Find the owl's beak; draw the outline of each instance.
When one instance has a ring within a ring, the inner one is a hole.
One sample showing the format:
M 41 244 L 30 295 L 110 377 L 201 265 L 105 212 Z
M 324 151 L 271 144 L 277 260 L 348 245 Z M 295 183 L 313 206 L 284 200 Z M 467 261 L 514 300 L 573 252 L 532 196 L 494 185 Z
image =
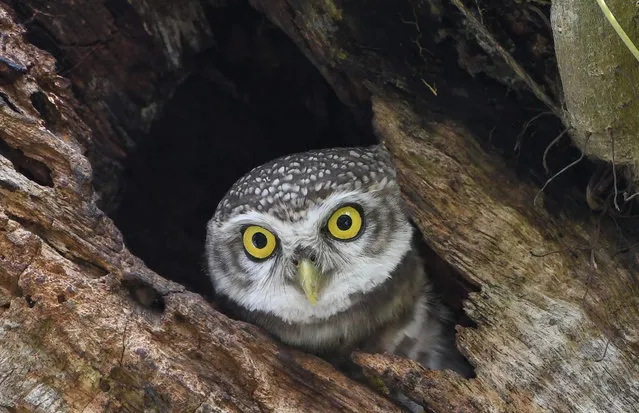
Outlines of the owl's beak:
M 315 306 L 317 301 L 320 283 L 320 272 L 316 265 L 310 259 L 302 259 L 297 266 L 298 280 L 307 298 L 312 305 Z

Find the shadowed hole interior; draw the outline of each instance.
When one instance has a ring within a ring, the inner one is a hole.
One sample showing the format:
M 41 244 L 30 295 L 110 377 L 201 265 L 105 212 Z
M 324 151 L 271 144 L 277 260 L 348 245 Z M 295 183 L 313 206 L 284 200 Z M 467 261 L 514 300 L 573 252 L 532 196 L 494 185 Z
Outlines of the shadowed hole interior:
M 26 297 L 25 295 L 25 301 L 26 301 L 29 308 L 33 308 L 35 306 L 36 302 L 36 301 L 33 300 L 31 296 L 27 295 Z
M 37 160 L 28 157 L 19 149 L 12 148 L 1 139 L 0 140 L 0 154 L 12 162 L 13 165 L 16 170 L 27 178 L 43 186 L 52 187 L 53 183 L 51 171 L 47 165 Z
M 13 111 L 17 113 L 22 113 L 22 112 L 11 100 L 8 96 L 8 95 L 3 92 L 0 92 L 0 105 L 1 107 L 4 103 L 5 104 Z
M 142 139 L 137 151 L 129 160 L 122 203 L 113 218 L 123 233 L 128 247 L 158 273 L 207 296 L 212 294 L 210 281 L 204 270 L 203 250 L 206 224 L 213 214 L 217 204 L 235 180 L 256 166 L 281 155 L 326 147 L 367 145 L 376 143 L 369 121 L 357 122 L 349 109 L 342 104 L 322 76 L 283 33 L 266 21 L 264 17 L 247 6 L 225 8 L 226 16 L 211 16 L 219 45 L 200 56 L 197 70 L 181 85 L 164 111 L 164 116 L 154 124 L 149 134 Z
M 59 114 L 54 104 L 52 104 L 44 93 L 38 91 L 31 94 L 30 99 L 33 106 L 38 112 L 45 121 L 48 129 L 55 130 L 59 119 Z
M 128 274 L 121 281 L 122 286 L 127 289 L 131 297 L 139 304 L 154 311 L 160 312 L 164 312 L 165 306 L 164 298 L 162 296 L 153 286 L 143 280 L 134 277 L 134 275 Z
M 359 108 L 355 111 L 343 104 L 323 77 L 287 36 L 247 5 L 238 5 L 209 16 L 218 45 L 199 56 L 197 68 L 178 89 L 158 120 L 147 135 L 140 138 L 137 150 L 128 160 L 121 204 L 112 217 L 124 235 L 128 247 L 156 272 L 210 298 L 213 292 L 209 278 L 205 271 L 204 248 L 206 225 L 220 200 L 233 183 L 252 168 L 281 155 L 321 148 L 370 145 L 378 142 L 372 131 L 370 107 Z M 449 290 L 443 295 L 461 316 L 461 301 L 472 287 L 452 282 L 442 286 Z M 446 266 L 444 262 L 431 252 L 430 270 Z M 460 319 L 465 326 L 471 324 Z

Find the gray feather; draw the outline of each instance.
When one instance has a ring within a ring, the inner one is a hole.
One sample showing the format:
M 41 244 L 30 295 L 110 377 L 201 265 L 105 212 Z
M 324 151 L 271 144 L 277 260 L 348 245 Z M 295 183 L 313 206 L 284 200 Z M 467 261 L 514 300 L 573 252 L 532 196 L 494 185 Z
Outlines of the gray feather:
M 330 357 L 345 357 L 355 348 L 375 352 L 390 352 L 414 359 L 432 369 L 450 368 L 468 376 L 470 368 L 455 347 L 453 329 L 446 325 L 446 311 L 433 294 L 421 257 L 412 242 L 413 230 L 405 211 L 390 156 L 382 147 L 375 146 L 366 148 L 340 148 L 312 151 L 280 158 L 258 167 L 236 182 L 220 203 L 207 228 L 206 252 L 210 275 L 219 297 L 229 303 L 242 319 L 260 326 L 287 344 Z M 324 234 L 328 211 L 346 201 L 360 204 L 367 222 L 362 237 L 350 242 L 335 241 Z M 291 257 L 300 251 L 311 251 L 325 276 L 325 288 L 316 308 L 307 303 L 294 278 L 295 270 Z M 277 232 L 279 248 L 272 258 L 260 263 L 249 260 L 244 252 L 240 232 L 240 225 L 252 220 Z

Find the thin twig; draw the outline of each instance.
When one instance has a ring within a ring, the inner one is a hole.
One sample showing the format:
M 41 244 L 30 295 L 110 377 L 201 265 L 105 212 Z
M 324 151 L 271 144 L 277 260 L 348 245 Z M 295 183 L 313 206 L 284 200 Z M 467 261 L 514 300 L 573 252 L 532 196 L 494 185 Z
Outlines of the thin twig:
M 639 62 L 639 51 L 632 41 L 620 25 L 614 15 L 608 7 L 604 0 L 596 0 L 604 15 L 618 35 L 624 44 Z
M 627 192 L 624 192 L 624 200 L 625 202 L 629 201 L 638 196 L 639 196 L 639 192 L 635 192 L 635 193 L 629 196 Z
M 597 269 L 597 265 L 595 257 L 595 247 L 598 243 L 601 229 L 601 221 L 607 212 L 605 208 L 600 214 L 598 219 L 596 222 L 596 231 L 590 239 L 589 243 L 591 248 L 590 255 L 588 278 L 586 281 L 585 290 L 581 300 L 585 309 L 585 301 L 588 295 L 592 279 L 594 274 Z
M 544 151 L 542 159 L 542 163 L 546 173 L 549 173 L 549 169 L 546 161 L 547 155 L 551 147 L 555 145 L 567 132 L 569 128 L 566 128 L 554 139 L 550 143 L 546 148 Z
M 475 0 L 475 4 L 477 9 L 480 20 L 483 26 L 483 16 L 480 5 L 479 4 L 478 0 Z
M 536 115 L 527 121 L 525 122 L 524 127 L 520 133 L 517 137 L 515 146 L 512 150 L 517 151 L 521 145 L 521 141 L 523 138 L 523 136 L 531 124 L 538 119 L 543 116 L 548 115 L 553 115 L 553 113 L 548 111 L 544 111 Z
M 540 18 L 544 23 L 549 30 L 551 33 L 552 31 L 552 25 L 551 23 L 544 13 L 537 7 L 532 5 L 528 5 L 528 9 L 534 11 Z
M 475 30 L 475 35 L 479 43 L 489 54 L 494 55 L 494 52 L 506 62 L 514 72 L 528 87 L 537 98 L 542 102 L 560 119 L 567 125 L 568 124 L 561 109 L 545 92 L 541 87 L 511 55 L 492 35 L 487 29 L 464 4 L 461 0 L 451 0 L 452 4 L 461 12 Z
M 536 205 L 536 202 L 539 196 L 552 181 L 559 176 L 564 173 L 564 172 L 577 164 L 584 158 L 585 154 L 583 150 L 582 150 L 579 158 L 568 165 L 562 169 L 546 181 L 546 182 L 543 186 L 538 192 L 535 196 L 533 200 L 533 205 L 537 206 Z
M 609 136 L 611 144 L 612 169 L 613 175 L 613 182 L 614 192 L 613 203 L 617 211 L 621 211 L 617 201 L 618 191 L 617 185 L 616 164 L 615 157 L 614 138 L 611 127 L 607 127 L 606 130 Z

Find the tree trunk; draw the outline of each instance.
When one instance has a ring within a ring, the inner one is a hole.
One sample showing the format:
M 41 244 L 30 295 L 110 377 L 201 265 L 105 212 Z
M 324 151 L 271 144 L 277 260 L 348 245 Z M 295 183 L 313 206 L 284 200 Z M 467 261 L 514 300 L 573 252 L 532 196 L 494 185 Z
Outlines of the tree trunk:
M 634 171 L 639 163 L 639 91 L 636 86 L 639 82 L 639 63 L 607 20 L 596 1 L 584 2 L 568 0 L 553 2 L 553 28 L 559 68 L 561 72 L 567 111 L 570 117 L 570 124 L 575 130 L 573 134 L 576 144 L 588 155 L 625 165 L 630 165 Z M 637 15 L 637 4 L 623 1 L 607 0 L 607 5 L 630 39 L 639 42 L 639 27 L 636 23 Z M 577 67 L 584 67 L 588 70 L 573 70 Z M 614 146 L 611 140 L 614 136 Z
M 328 363 L 277 344 L 254 327 L 225 317 L 199 296 L 156 275 L 126 249 L 116 226 L 96 205 L 91 169 L 84 146 L 107 135 L 94 134 L 84 119 L 98 125 L 106 114 L 104 103 L 97 99 L 87 108 L 71 93 L 68 81 L 56 73 L 54 58 L 28 43 L 6 3 L 0 5 L 0 25 L 5 43 L 3 50 L 0 119 L 0 346 L 0 411 L 74 412 L 107 411 L 205 412 L 310 411 L 398 411 L 389 401 L 335 371 Z M 94 85 L 93 93 L 113 93 L 107 86 L 114 79 L 105 77 L 101 89 Z M 79 5 L 66 16 L 73 20 L 85 11 Z M 100 5 L 86 5 L 98 14 Z
M 0 411 L 198 411 L 399 411 L 398 407 L 372 389 L 350 379 L 320 359 L 279 344 L 255 327 L 226 317 L 198 295 L 154 273 L 126 248 L 119 230 L 103 211 L 118 203 L 121 163 L 159 114 L 202 51 L 216 42 L 210 21 L 202 16 L 227 2 L 163 1 L 104 2 L 84 1 L 54 5 L 34 0 L 0 4 L 0 104 Z M 388 388 L 398 389 L 435 412 L 635 411 L 639 405 L 639 299 L 634 248 L 619 249 L 614 221 L 592 215 L 580 204 L 543 196 L 543 207 L 532 202 L 540 187 L 520 176 L 480 138 L 515 141 L 520 128 L 500 119 L 522 118 L 519 106 L 535 102 L 557 107 L 555 83 L 542 75 L 521 76 L 501 48 L 494 54 L 478 52 L 476 32 L 467 28 L 463 3 L 368 3 L 365 10 L 344 1 L 251 0 L 252 5 L 282 29 L 299 47 L 361 121 L 371 118 L 377 135 L 394 156 L 407 204 L 430 247 L 474 287 L 463 307 L 477 326 L 459 328 L 458 345 L 475 367 L 477 377 L 467 381 L 447 371 L 427 371 L 412 362 L 395 357 L 357 353 L 352 358 L 371 378 L 379 377 Z M 485 88 L 467 74 L 492 78 Z M 443 22 L 458 21 L 455 34 Z M 504 94 L 504 85 L 518 92 L 515 96 Z

